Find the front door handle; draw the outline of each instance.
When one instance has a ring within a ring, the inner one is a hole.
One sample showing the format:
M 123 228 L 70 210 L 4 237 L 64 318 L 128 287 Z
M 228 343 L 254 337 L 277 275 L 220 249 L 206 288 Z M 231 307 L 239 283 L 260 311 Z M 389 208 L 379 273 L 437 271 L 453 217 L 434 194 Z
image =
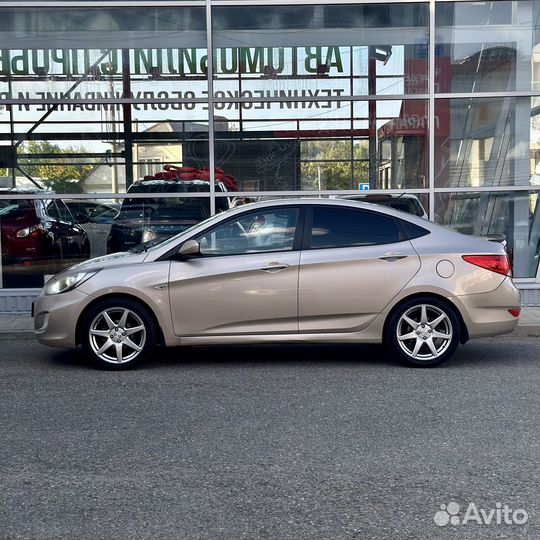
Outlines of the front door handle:
M 398 260 L 403 259 L 408 257 L 408 255 L 396 253 L 394 254 L 390 254 L 383 256 L 379 257 L 379 259 L 384 260 L 388 262 L 394 262 Z
M 290 265 L 285 263 L 279 263 L 275 262 L 277 263 L 271 263 L 264 267 L 261 267 L 260 270 L 265 272 L 274 273 L 286 269 L 290 267 Z

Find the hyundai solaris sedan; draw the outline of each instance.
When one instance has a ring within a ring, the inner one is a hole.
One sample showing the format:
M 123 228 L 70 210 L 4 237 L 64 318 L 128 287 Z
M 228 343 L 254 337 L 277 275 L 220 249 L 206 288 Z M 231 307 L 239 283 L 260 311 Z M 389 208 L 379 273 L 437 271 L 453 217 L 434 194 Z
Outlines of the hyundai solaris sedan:
M 472 338 L 509 333 L 516 327 L 520 310 L 519 294 L 512 282 L 510 266 L 503 246 L 495 242 L 471 238 L 415 216 L 373 204 L 341 200 L 302 199 L 256 203 L 218 214 L 163 242 L 90 260 L 56 275 L 45 286 L 34 307 L 35 336 L 45 345 L 63 347 L 82 346 L 91 360 L 103 368 L 128 369 L 149 358 L 156 346 L 280 342 L 385 343 L 394 355 L 412 366 L 433 367 L 449 359 L 458 345 Z

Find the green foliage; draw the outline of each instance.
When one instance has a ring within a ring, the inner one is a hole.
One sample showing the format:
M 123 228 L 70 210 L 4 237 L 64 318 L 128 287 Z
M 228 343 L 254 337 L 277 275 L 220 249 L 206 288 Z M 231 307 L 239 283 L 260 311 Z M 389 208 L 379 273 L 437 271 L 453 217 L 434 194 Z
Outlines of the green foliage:
M 335 140 L 326 140 L 322 141 L 302 141 L 302 162 L 301 166 L 302 190 L 318 190 L 320 185 L 321 190 L 340 189 L 357 189 L 358 182 L 368 182 L 369 168 L 367 161 L 355 161 L 352 166 L 352 160 L 364 160 L 368 158 L 368 150 L 365 141 Z
M 80 159 L 73 163 L 73 158 L 63 158 L 60 154 L 67 153 L 83 153 L 88 151 L 82 147 L 61 147 L 48 141 L 29 141 L 20 147 L 20 152 L 30 164 L 24 166 L 25 171 L 32 177 L 40 180 L 44 187 L 53 190 L 58 193 L 81 193 L 83 189 L 80 183 L 92 170 L 92 165 L 80 163 Z M 42 154 L 59 155 L 59 158 L 41 158 L 31 159 L 33 154 Z

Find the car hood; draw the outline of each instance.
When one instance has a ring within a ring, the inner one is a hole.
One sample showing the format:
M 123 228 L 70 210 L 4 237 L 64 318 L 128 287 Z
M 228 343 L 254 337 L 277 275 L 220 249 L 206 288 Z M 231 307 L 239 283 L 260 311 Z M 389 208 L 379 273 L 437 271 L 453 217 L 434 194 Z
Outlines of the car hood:
M 142 263 L 146 257 L 147 253 L 145 252 L 139 253 L 123 252 L 119 252 L 87 260 L 69 268 L 69 270 L 88 271 L 94 271 L 112 267 L 125 266 L 135 264 Z

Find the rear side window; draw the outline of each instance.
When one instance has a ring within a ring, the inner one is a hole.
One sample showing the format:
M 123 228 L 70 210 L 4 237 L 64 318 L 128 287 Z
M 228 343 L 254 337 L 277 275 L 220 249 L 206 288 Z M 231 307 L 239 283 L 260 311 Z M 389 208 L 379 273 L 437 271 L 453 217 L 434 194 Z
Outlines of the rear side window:
M 424 228 L 406 221 L 400 219 L 400 224 L 404 232 L 406 237 L 410 240 L 424 236 L 430 234 L 430 231 Z
M 313 209 L 313 216 L 311 242 L 312 249 L 364 246 L 394 243 L 404 240 L 403 235 L 396 220 L 392 217 L 382 215 L 374 212 L 346 208 L 330 207 L 315 207 Z

